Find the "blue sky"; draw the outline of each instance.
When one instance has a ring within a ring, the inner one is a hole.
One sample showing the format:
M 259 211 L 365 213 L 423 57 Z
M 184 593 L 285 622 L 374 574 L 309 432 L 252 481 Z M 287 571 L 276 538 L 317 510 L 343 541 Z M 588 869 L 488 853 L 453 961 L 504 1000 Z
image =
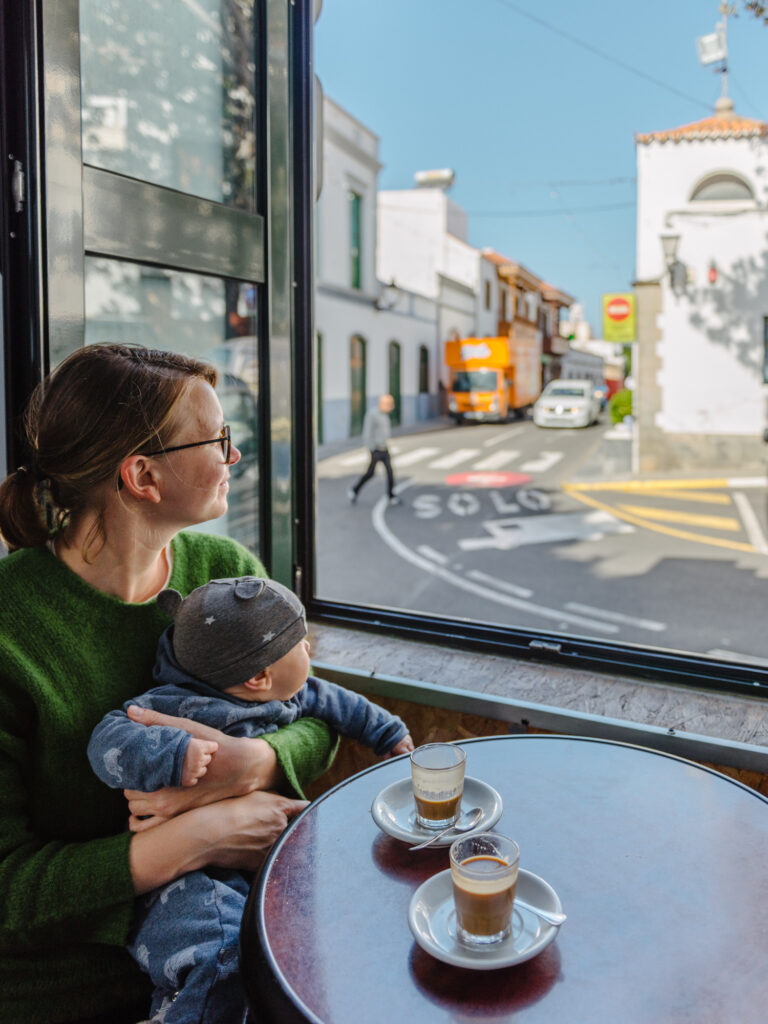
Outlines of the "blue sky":
M 380 137 L 380 188 L 410 188 L 416 170 L 449 167 L 457 173 L 450 196 L 469 212 L 469 243 L 496 249 L 577 298 L 599 337 L 601 293 L 630 289 L 635 265 L 635 133 L 672 128 L 710 115 L 721 90 L 721 77 L 697 61 L 696 37 L 714 32 L 719 4 L 710 0 L 636 0 L 631 4 L 594 0 L 580 4 L 559 0 L 361 0 L 325 0 L 315 31 L 315 63 L 326 93 Z M 746 12 L 728 20 L 729 92 L 739 114 L 768 120 L 768 28 Z

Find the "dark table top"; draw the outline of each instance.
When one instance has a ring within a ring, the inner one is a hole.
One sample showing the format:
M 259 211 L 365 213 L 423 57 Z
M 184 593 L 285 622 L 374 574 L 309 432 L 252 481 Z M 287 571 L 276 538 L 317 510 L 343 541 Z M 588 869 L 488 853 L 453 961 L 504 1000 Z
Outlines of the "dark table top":
M 522 866 L 546 879 L 559 894 L 568 917 L 556 940 L 532 961 L 491 972 L 452 967 L 433 958 L 413 941 L 407 918 L 411 895 L 426 878 L 448 867 L 448 848 L 409 853 L 406 845 L 380 832 L 368 811 L 380 789 L 410 774 L 407 757 L 384 762 L 355 776 L 328 792 L 297 819 L 276 844 L 250 897 L 243 922 L 243 975 L 259 1019 L 320 1021 L 324 1024 L 371 1024 L 498 1021 L 512 1018 L 525 1024 L 594 1024 L 613 1021 L 623 1024 L 764 1024 L 768 1019 L 768 799 L 718 773 L 678 758 L 628 745 L 572 737 L 527 735 L 467 740 L 467 774 L 491 783 L 503 797 L 504 811 L 496 829 L 519 841 Z

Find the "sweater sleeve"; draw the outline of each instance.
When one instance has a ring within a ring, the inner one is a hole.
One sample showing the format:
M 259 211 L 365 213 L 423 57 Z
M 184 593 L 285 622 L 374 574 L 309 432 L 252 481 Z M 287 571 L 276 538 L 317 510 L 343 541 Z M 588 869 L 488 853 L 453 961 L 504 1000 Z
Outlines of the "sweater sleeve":
M 4 908 L 0 920 L 0 947 L 14 951 L 54 944 L 67 944 L 87 936 L 87 941 L 123 945 L 132 920 L 135 894 L 129 867 L 128 849 L 132 836 L 127 831 L 113 836 L 77 842 L 43 836 L 35 828 L 29 802 L 24 769 L 24 742 L 5 722 L 0 728 L 0 905 Z M 87 878 L 87 896 L 84 900 L 83 883 Z
M 313 718 L 304 718 L 273 733 L 266 734 L 261 737 L 275 750 L 278 762 L 292 791 L 301 798 L 305 798 L 303 787 L 325 772 L 330 766 L 338 749 L 339 739 L 326 723 Z
M 377 755 L 387 754 L 408 733 L 407 728 L 401 719 L 359 694 L 329 682 L 310 676 L 297 697 L 304 714 L 326 722 L 343 735 L 356 740 L 373 749 Z

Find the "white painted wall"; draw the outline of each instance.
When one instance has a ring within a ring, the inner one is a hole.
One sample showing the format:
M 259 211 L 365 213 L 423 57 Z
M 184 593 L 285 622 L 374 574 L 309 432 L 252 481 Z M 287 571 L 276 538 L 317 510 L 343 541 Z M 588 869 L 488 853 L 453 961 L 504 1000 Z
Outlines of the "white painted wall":
M 656 425 L 669 433 L 732 435 L 759 435 L 765 426 L 766 386 L 762 384 L 763 317 L 768 316 L 768 146 L 764 138 L 696 139 L 692 140 L 638 145 L 638 197 L 637 276 L 639 280 L 662 279 L 661 340 L 658 344 L 661 364 L 657 382 L 662 397 Z M 701 179 L 720 172 L 736 173 L 754 189 L 756 201 L 690 201 L 690 196 Z M 682 295 L 674 294 L 666 271 L 660 238 L 662 234 L 680 235 L 678 258 L 687 268 L 688 282 Z M 712 261 L 717 266 L 718 280 L 712 285 L 706 277 Z
M 378 137 L 328 97 L 324 98 L 323 189 L 316 208 L 315 326 L 322 339 L 323 441 L 332 441 L 348 438 L 350 422 L 350 341 L 357 334 L 366 341 L 366 388 L 369 407 L 389 388 L 388 343 L 399 342 L 401 353 L 401 421 L 404 426 L 436 414 L 440 358 L 437 352 L 438 322 L 438 295 L 434 280 L 432 294 L 400 288 L 393 294 L 381 286 L 395 277 L 401 285 L 401 275 L 392 273 L 379 278 L 376 273 L 377 223 Z M 351 288 L 350 217 L 349 190 L 362 195 L 361 289 Z M 429 395 L 419 395 L 419 348 L 426 345 L 429 353 Z M 445 207 L 430 212 L 445 220 Z M 378 309 L 378 305 L 393 306 L 389 309 Z

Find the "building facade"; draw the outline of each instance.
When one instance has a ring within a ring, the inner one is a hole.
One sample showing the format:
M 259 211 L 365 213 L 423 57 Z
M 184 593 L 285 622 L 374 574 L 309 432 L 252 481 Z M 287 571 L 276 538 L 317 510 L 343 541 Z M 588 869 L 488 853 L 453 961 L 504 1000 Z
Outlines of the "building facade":
M 641 471 L 698 467 L 734 467 L 763 463 L 762 433 L 768 424 L 768 365 L 765 358 L 768 333 L 768 184 L 765 173 L 768 162 L 768 124 L 736 115 L 731 100 L 722 97 L 713 116 L 675 129 L 636 136 L 638 179 L 637 264 L 638 336 L 636 378 L 637 464 Z
M 379 168 L 377 135 L 326 96 L 323 102 L 323 187 L 316 207 L 315 350 L 317 409 L 316 437 L 320 443 L 360 435 L 365 412 L 384 393 L 391 393 L 395 400 L 394 423 L 406 425 L 437 414 L 438 372 L 434 351 L 438 319 L 438 299 L 392 283 L 393 275 L 381 278 L 377 273 L 377 188 Z

